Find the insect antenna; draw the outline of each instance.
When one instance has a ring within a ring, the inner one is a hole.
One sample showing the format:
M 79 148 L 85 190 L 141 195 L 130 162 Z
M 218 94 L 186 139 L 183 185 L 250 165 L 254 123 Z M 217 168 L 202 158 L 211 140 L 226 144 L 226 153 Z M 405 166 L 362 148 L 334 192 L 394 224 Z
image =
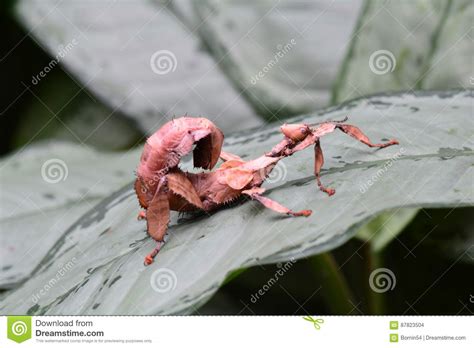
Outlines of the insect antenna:
M 314 126 L 326 123 L 343 123 L 347 121 L 348 120 L 348 116 L 345 116 L 344 119 L 340 120 L 329 120 L 321 122 L 310 124 L 308 125 L 310 126 Z

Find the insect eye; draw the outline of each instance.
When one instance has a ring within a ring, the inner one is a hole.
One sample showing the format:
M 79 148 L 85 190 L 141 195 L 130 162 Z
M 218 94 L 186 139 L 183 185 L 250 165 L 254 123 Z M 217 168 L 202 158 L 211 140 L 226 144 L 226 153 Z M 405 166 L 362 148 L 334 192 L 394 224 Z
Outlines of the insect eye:
M 302 134 L 306 134 L 307 133 L 307 129 L 305 128 L 301 128 L 301 130 Z

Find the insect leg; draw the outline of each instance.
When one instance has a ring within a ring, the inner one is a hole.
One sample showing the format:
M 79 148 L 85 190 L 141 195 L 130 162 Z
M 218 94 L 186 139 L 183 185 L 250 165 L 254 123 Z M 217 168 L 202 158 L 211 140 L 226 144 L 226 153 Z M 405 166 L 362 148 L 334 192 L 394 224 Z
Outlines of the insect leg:
M 243 161 L 243 159 L 238 156 L 234 154 L 229 153 L 224 151 L 221 151 L 219 156 L 223 161 L 227 161 L 234 160 Z
M 145 258 L 145 265 L 148 265 L 152 263 L 155 256 L 157 255 L 164 243 L 164 238 L 169 222 L 170 210 L 168 196 L 168 190 L 184 198 L 189 203 L 199 208 L 204 209 L 203 205 L 195 189 L 192 184 L 182 172 L 175 172 L 167 175 L 161 179 L 156 192 L 147 210 L 148 233 L 158 242 L 157 246 Z
M 162 246 L 162 241 L 168 227 L 170 216 L 170 210 L 167 192 L 168 188 L 167 189 L 166 177 L 161 178 L 156 192 L 147 209 L 147 230 L 150 236 L 158 242 L 158 246 L 150 253 L 145 258 L 145 265 L 148 265 L 152 263 L 154 258 Z
M 148 266 L 149 265 L 152 263 L 153 263 L 154 259 L 161 249 L 162 247 L 165 243 L 164 239 L 163 241 L 158 241 L 156 246 L 153 250 L 153 251 L 148 254 L 145 258 L 144 265 Z
M 195 188 L 191 182 L 184 173 L 180 172 L 174 172 L 166 175 L 167 181 L 167 185 L 170 191 L 178 195 L 186 200 L 190 204 L 200 209 L 204 209 L 203 204 Z
M 324 163 L 324 159 L 322 150 L 321 148 L 319 139 L 318 139 L 315 144 L 314 151 L 315 149 L 315 174 L 318 186 L 319 187 L 321 191 L 325 192 L 330 196 L 332 196 L 335 192 L 335 190 L 331 188 L 327 188 L 321 183 L 320 176 L 320 171 Z
M 266 207 L 270 209 L 279 213 L 296 216 L 310 216 L 312 212 L 311 210 L 303 210 L 295 212 L 285 207 L 279 203 L 261 195 L 260 193 L 263 193 L 264 189 L 260 188 L 255 189 L 245 190 L 241 193 L 248 195 L 253 199 L 258 201 Z
M 370 147 L 377 147 L 382 148 L 393 145 L 399 144 L 397 140 L 393 139 L 385 143 L 380 143 L 376 144 L 372 143 L 369 139 L 358 127 L 347 124 L 336 124 L 336 128 L 338 128 L 345 133 L 351 136 Z
M 137 218 L 139 220 L 146 219 L 146 211 L 143 210 L 139 212 Z
M 279 143 L 274 146 L 270 152 L 264 154 L 267 156 L 272 157 L 278 157 L 282 155 L 291 148 L 291 147 L 295 145 L 295 142 L 288 138 L 285 138 Z

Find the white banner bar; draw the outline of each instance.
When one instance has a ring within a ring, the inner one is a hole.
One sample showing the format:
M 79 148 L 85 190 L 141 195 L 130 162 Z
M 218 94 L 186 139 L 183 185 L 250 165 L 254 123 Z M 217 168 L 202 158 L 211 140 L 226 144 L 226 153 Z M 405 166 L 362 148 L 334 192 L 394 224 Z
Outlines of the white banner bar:
M 81 345 L 91 347 L 117 346 L 122 345 L 129 347 L 139 346 L 170 347 L 234 347 L 238 348 L 255 347 L 347 347 L 351 346 L 364 347 L 419 347 L 423 346 L 438 347 L 474 347 L 473 335 L 474 321 L 473 316 L 311 316 L 307 317 L 295 316 L 185 316 L 177 317 L 141 316 L 88 316 L 8 317 L 2 316 L 0 320 L 0 347 L 27 347 L 68 347 Z

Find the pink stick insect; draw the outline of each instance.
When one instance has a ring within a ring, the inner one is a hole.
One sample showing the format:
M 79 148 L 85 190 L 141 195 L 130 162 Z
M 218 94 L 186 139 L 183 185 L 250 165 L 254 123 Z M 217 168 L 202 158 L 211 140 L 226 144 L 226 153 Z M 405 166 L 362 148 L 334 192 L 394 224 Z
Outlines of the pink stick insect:
M 373 144 L 357 127 L 342 123 L 346 121 L 329 121 L 314 125 L 302 124 L 285 124 L 280 128 L 285 138 L 269 152 L 253 160 L 246 161 L 235 155 L 222 151 L 223 134 L 209 119 L 184 117 L 169 122 L 148 139 L 138 168 L 135 189 L 140 205 L 147 210 L 139 213 L 139 218 L 147 218 L 147 232 L 159 243 L 145 258 L 145 265 L 150 265 L 164 244 L 164 237 L 168 228 L 170 211 L 187 212 L 199 210 L 209 212 L 216 210 L 245 195 L 259 202 L 266 207 L 279 213 L 295 216 L 311 216 L 312 210 L 294 211 L 264 196 L 265 189 L 261 186 L 275 166 L 280 160 L 311 145 L 315 145 L 315 176 L 320 189 L 330 195 L 335 194 L 334 190 L 323 186 L 320 180 L 320 171 L 324 161 L 319 139 L 325 135 L 339 129 L 371 147 L 385 147 L 399 143 L 395 140 L 380 144 Z M 212 170 L 220 157 L 224 162 L 216 169 L 208 172 L 198 173 L 183 172 L 178 166 L 181 157 L 190 152 L 194 146 L 194 166 Z
M 267 156 L 290 156 L 294 153 L 302 150 L 314 144 L 315 161 L 314 171 L 318 186 L 321 190 L 330 196 L 334 194 L 335 190 L 330 188 L 326 188 L 321 182 L 320 177 L 320 171 L 324 163 L 324 158 L 319 139 L 323 136 L 332 132 L 337 129 L 353 137 L 368 146 L 382 148 L 393 145 L 399 144 L 397 140 L 393 139 L 385 143 L 374 144 L 369 139 L 358 127 L 344 123 L 349 118 L 347 117 L 340 121 L 329 121 L 310 125 L 306 124 L 284 124 L 280 128 L 285 137 L 279 144 L 277 144 Z

